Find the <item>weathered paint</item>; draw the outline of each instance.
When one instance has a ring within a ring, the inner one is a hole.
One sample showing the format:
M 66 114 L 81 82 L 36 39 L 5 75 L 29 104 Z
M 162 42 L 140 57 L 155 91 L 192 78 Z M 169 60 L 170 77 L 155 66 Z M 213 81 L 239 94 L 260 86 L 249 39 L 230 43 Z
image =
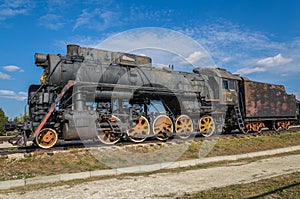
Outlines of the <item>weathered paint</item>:
M 284 86 L 257 82 L 246 80 L 244 82 L 245 100 L 246 118 L 265 117 L 296 117 L 296 100 L 295 95 L 291 94 L 291 95 L 286 93 Z

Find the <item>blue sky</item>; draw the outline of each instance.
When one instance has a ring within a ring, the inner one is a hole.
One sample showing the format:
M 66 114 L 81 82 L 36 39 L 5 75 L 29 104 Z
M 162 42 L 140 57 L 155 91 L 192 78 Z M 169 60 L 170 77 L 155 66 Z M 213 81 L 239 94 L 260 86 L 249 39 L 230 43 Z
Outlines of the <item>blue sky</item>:
M 199 43 L 211 56 L 217 66 L 226 68 L 232 72 L 241 74 L 254 80 L 285 85 L 288 92 L 296 94 L 300 98 L 300 9 L 300 1 L 296 0 L 213 0 L 179 1 L 138 0 L 132 1 L 103 0 L 99 1 L 59 0 L 38 0 L 34 1 L 24 0 L 0 0 L 0 106 L 10 118 L 20 115 L 23 111 L 26 104 L 27 87 L 31 84 L 38 84 L 42 69 L 35 67 L 33 57 L 35 52 L 59 54 L 65 54 L 65 44 L 75 43 L 84 46 L 95 47 L 108 37 L 132 29 L 147 27 L 154 27 L 165 28 L 177 31 L 190 37 Z M 197 52 L 192 52 L 185 58 L 193 61 L 198 56 Z M 162 64 L 169 64 L 167 60 L 158 60 Z

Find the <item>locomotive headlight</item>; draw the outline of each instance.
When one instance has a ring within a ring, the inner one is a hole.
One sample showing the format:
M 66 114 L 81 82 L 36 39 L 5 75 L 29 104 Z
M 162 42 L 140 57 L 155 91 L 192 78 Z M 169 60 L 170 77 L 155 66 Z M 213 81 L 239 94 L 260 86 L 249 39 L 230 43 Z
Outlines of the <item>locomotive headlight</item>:
M 46 71 L 45 71 L 40 78 L 40 80 L 41 84 L 45 84 L 46 82 L 47 75 Z
M 48 65 L 47 56 L 46 54 L 36 53 L 35 54 L 35 58 L 34 56 L 35 64 L 38 66 L 42 66 L 40 67 L 46 68 Z
M 40 78 L 40 80 L 41 84 L 45 84 L 46 83 L 47 73 L 47 69 L 49 64 L 47 63 L 49 63 L 48 59 L 48 55 L 47 54 L 35 53 L 35 58 L 34 56 L 35 64 L 38 66 L 42 66 L 40 67 L 44 68 L 44 72 Z

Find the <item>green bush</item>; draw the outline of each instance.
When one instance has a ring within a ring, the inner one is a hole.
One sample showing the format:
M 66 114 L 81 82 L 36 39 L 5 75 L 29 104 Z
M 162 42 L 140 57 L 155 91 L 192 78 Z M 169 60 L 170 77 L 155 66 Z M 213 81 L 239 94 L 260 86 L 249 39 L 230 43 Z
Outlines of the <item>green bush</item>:
M 7 121 L 8 121 L 8 117 L 7 117 L 1 107 L 0 109 L 0 135 L 4 135 L 5 133 L 5 131 L 4 126 Z

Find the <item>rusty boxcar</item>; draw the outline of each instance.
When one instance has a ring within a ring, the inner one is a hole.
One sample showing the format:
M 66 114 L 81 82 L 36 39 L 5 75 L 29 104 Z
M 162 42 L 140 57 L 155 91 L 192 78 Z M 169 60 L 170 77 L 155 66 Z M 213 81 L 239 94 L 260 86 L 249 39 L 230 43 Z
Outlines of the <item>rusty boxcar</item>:
M 263 127 L 273 128 L 274 130 L 278 130 L 278 128 L 283 128 L 287 129 L 292 123 L 292 122 L 297 120 L 298 111 L 297 102 L 295 95 L 287 93 L 283 85 L 278 85 L 266 83 L 252 81 L 244 77 L 241 86 L 241 101 L 242 109 L 244 113 L 244 120 L 246 124 L 248 130 L 256 131 L 260 131 Z

